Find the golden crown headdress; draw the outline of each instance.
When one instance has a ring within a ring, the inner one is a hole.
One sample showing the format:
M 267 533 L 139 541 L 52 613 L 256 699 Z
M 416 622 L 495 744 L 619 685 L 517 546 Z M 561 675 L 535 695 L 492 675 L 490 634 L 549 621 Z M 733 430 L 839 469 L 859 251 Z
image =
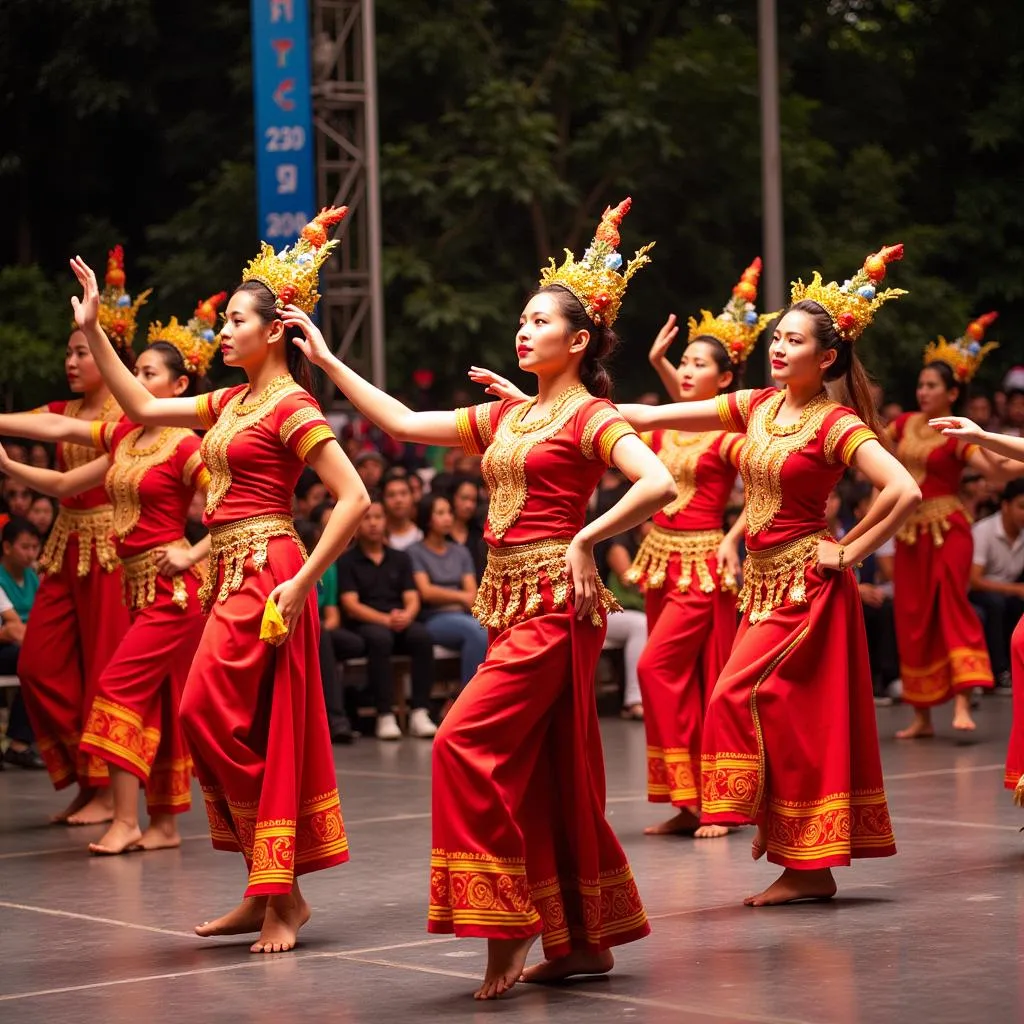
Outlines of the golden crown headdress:
M 165 325 L 159 322 L 151 325 L 148 332 L 148 343 L 165 342 L 174 346 L 181 354 L 186 370 L 199 376 L 205 376 L 220 342 L 219 334 L 215 330 L 217 310 L 227 297 L 227 293 L 222 291 L 199 303 L 192 317 L 186 325 L 181 325 L 175 316 Z
M 242 282 L 257 281 L 268 287 L 274 295 L 278 309 L 289 304 L 294 304 L 308 314 L 312 314 L 320 297 L 318 290 L 319 269 L 326 262 L 338 240 L 328 241 L 327 229 L 342 221 L 349 211 L 347 206 L 324 209 L 304 227 L 296 243 L 276 253 L 271 245 L 262 241 L 259 255 L 247 264 L 242 276 Z
M 566 259 L 558 268 L 552 256 L 548 267 L 542 268 L 540 286 L 560 285 L 572 293 L 582 304 L 587 314 L 594 323 L 609 326 L 616 320 L 630 277 L 651 260 L 647 254 L 655 243 L 649 243 L 637 251 L 623 273 L 618 273 L 623 261 L 616 249 L 620 243 L 618 228 L 631 206 L 631 198 L 627 197 L 614 208 L 606 208 L 590 245 L 578 263 L 569 248 L 564 250 Z
M 99 301 L 98 322 L 114 346 L 123 351 L 130 351 L 136 332 L 138 311 L 146 301 L 152 290 L 148 289 L 137 296 L 134 302 L 125 289 L 124 253 L 121 244 L 109 250 L 103 289 Z
M 701 320 L 690 317 L 688 321 L 689 330 L 688 341 L 693 342 L 699 338 L 709 336 L 720 342 L 733 365 L 743 364 L 748 358 L 766 324 L 775 317 L 777 313 L 757 314 L 754 303 L 757 297 L 757 288 L 762 266 L 762 260 L 758 256 L 745 270 L 739 282 L 734 286 L 730 300 L 718 316 L 713 316 L 708 310 L 701 310 Z
M 948 364 L 959 382 L 966 383 L 973 378 L 988 352 L 999 347 L 997 342 L 982 343 L 987 327 L 997 319 L 999 313 L 992 311 L 977 318 L 970 323 L 963 335 L 951 343 L 940 335 L 937 340 L 929 343 L 924 350 L 924 365 L 937 361 Z
M 888 300 L 907 294 L 904 289 L 890 288 L 878 292 L 876 285 L 884 279 L 888 264 L 902 259 L 905 249 L 901 243 L 893 246 L 884 246 L 879 252 L 869 255 L 856 275 L 841 285 L 835 282 L 823 284 L 820 272 L 815 271 L 810 284 L 805 286 L 800 279 L 791 286 L 791 303 L 807 299 L 818 303 L 830 316 L 838 334 L 845 342 L 855 342 L 871 322 L 875 311 Z

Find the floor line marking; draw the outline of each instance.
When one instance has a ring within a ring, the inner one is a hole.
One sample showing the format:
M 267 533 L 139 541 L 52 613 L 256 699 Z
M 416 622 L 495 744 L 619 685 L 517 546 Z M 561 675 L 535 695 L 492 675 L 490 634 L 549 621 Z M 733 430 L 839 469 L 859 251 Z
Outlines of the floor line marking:
M 335 776 L 341 778 L 350 777 L 365 777 L 391 779 L 399 780 L 431 781 L 431 775 L 397 773 L 378 771 L 366 769 L 351 769 L 343 766 L 335 768 Z
M 36 913 L 116 926 L 155 933 L 190 938 L 196 938 L 195 933 L 178 931 L 149 925 L 141 924 L 74 912 L 41 907 L 5 901 L 0 901 L 0 907 L 16 910 L 28 911 Z
M 887 784 L 891 782 L 949 775 L 977 773 L 997 770 L 1002 771 L 1006 768 L 1003 762 L 998 763 L 963 767 L 934 769 L 903 773 L 883 774 L 883 781 Z
M 918 824 L 945 827 L 984 829 L 1014 832 L 1020 831 L 1020 825 L 1008 825 L 993 823 L 967 822 L 954 819 L 934 819 L 899 815 L 890 817 L 895 824 Z

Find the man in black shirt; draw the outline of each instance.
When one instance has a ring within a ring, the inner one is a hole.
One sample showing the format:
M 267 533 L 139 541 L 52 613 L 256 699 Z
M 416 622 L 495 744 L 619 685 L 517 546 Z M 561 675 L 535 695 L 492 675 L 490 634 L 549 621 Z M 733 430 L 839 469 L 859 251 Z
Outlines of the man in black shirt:
M 411 736 L 431 738 L 437 731 L 426 710 L 433 682 L 433 644 L 424 624 L 415 621 L 420 609 L 420 599 L 413 579 L 411 561 L 408 555 L 384 545 L 385 515 L 381 503 L 374 500 L 365 514 L 357 531 L 355 544 L 338 562 L 340 603 L 347 622 L 365 641 L 369 683 L 376 700 L 378 713 L 376 734 L 379 739 L 398 740 L 401 735 L 392 707 L 393 680 L 390 659 L 393 653 L 409 655 L 411 662 L 412 697 L 409 730 Z

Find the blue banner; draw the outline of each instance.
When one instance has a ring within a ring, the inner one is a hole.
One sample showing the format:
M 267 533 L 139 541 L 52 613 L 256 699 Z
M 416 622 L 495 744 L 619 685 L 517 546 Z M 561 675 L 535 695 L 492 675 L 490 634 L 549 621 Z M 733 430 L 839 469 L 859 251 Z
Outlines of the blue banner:
M 312 125 L 308 0 L 251 0 L 257 182 L 259 235 L 278 249 L 293 242 L 315 212 L 314 143 Z

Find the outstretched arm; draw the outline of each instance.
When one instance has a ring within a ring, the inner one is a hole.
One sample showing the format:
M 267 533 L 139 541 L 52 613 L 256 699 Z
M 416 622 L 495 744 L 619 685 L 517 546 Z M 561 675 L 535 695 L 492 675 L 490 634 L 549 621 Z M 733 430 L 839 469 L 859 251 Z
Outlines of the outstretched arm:
M 618 405 L 618 410 L 635 429 L 642 432 L 660 429 L 674 429 L 695 432 L 724 429 L 716 398 L 702 401 L 680 402 L 662 406 L 651 406 L 639 404 Z
M 98 322 L 99 290 L 94 271 L 79 257 L 71 260 L 71 267 L 83 289 L 82 298 L 72 297 L 72 303 L 76 324 L 84 333 L 95 361 L 104 379 L 123 410 L 133 422 L 140 424 L 199 428 L 204 426 L 197 416 L 195 400 L 191 398 L 156 399 L 135 377 L 122 362 Z
M 973 443 L 1010 460 L 1024 460 L 1024 438 L 1011 436 L 984 430 L 967 417 L 950 416 L 930 420 L 929 425 L 944 434 L 969 443 Z
M 675 402 L 682 402 L 682 392 L 675 369 L 667 357 L 666 353 L 678 334 L 678 328 L 676 314 L 670 314 L 652 344 L 649 354 L 649 361 L 656 371 L 671 400 Z
M 361 414 L 397 440 L 425 444 L 456 446 L 461 444 L 456 423 L 455 411 L 415 412 L 384 391 L 377 388 L 339 360 L 328 348 L 322 334 L 306 313 L 290 304 L 283 310 L 281 319 L 287 327 L 298 326 L 305 336 L 294 341 L 309 361 L 323 370 L 337 387 L 345 394 Z
M 92 421 L 48 412 L 39 413 L 23 412 L 22 413 L 0 414 L 0 434 L 40 441 L 61 441 L 93 447 Z
M 0 474 L 9 476 L 39 493 L 59 498 L 77 494 L 102 484 L 110 464 L 108 457 L 104 455 L 83 466 L 64 472 L 25 465 L 11 460 L 4 449 L 0 445 Z

